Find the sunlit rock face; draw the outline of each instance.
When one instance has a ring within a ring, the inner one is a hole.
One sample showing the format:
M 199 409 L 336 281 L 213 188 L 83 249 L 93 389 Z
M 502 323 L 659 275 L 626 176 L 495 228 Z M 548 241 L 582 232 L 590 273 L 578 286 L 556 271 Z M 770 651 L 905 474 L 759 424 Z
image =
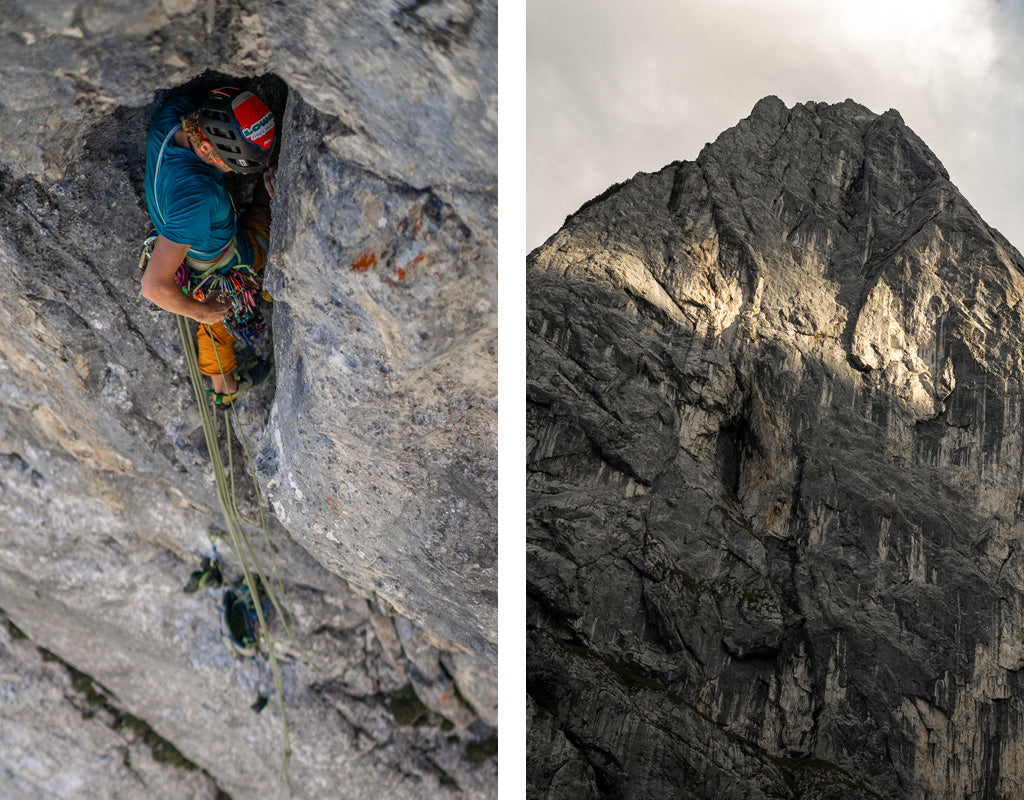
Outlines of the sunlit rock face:
M 853 102 L 794 106 L 769 97 L 698 156 L 614 187 L 582 209 L 528 259 L 528 590 L 529 796 L 534 798 L 631 797 L 1019 797 L 1024 789 L 1021 764 L 1024 565 L 1019 559 L 1021 520 L 1024 259 L 959 193 L 936 157 L 893 110 L 879 115 Z
M 1 704 L 3 738 L 18 736 L 19 748 L 0 748 L 1 791 L 16 796 L 121 797 L 140 775 L 155 797 L 289 796 L 279 772 L 282 727 L 268 664 L 233 661 L 220 640 L 220 589 L 181 590 L 215 544 L 232 580 L 242 573 L 231 546 L 208 532 L 223 525 L 175 322 L 138 302 L 138 246 L 148 227 L 142 184 L 145 131 L 167 93 L 255 75 L 278 117 L 282 139 L 267 285 L 276 301 L 265 312 L 273 332 L 257 348 L 276 363 L 271 378 L 241 401 L 231 460 L 243 514 L 258 520 L 256 477 L 271 540 L 256 547 L 268 566 L 273 549 L 304 654 L 286 639 L 279 617 L 270 624 L 282 642 L 282 678 L 293 753 L 288 775 L 297 796 L 493 797 L 497 790 L 496 356 L 497 12 L 496 3 L 442 0 L 423 3 L 246 2 L 194 0 L 99 3 L 0 3 L 0 552 L 0 607 L 18 634 L 0 665 L 52 710 L 28 715 L 29 703 Z M 79 672 L 103 690 L 102 714 L 91 715 L 69 769 L 46 772 L 22 756 L 61 739 L 89 699 L 66 689 Z M 154 759 L 139 738 L 171 743 L 182 760 Z M 120 748 L 142 766 L 135 770 L 102 766 L 123 761 Z M 249 708 L 260 693 L 272 699 L 261 713 Z M 130 716 L 153 735 L 115 724 Z M 58 660 L 40 668 L 39 647 Z

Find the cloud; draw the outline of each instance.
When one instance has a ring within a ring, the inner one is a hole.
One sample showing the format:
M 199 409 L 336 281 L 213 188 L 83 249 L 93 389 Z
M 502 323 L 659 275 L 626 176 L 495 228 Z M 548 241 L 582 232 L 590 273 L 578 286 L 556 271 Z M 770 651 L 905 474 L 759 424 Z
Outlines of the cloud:
M 721 0 L 715 3 L 648 0 L 628 4 L 601 0 L 531 0 L 527 14 L 527 244 L 531 249 L 557 230 L 566 215 L 613 183 L 680 159 L 695 159 L 702 145 L 747 115 L 758 98 L 775 93 L 789 105 L 809 100 L 837 102 L 850 97 L 880 113 L 894 107 L 942 159 L 953 180 L 987 220 L 1018 244 L 1024 244 L 1024 205 L 1015 195 L 1024 177 L 1024 158 L 1017 152 L 1024 132 L 1024 103 L 1018 77 L 1024 64 L 1020 7 L 995 0 L 937 0 L 932 3 L 889 0 Z

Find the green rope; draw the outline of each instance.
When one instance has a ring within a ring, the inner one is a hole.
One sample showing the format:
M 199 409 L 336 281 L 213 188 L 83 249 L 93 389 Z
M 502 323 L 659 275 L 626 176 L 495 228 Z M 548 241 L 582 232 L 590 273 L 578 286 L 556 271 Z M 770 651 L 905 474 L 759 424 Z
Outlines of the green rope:
M 232 512 L 238 521 L 242 542 L 257 571 L 267 595 L 281 620 L 287 637 L 291 641 L 305 661 L 310 664 L 318 671 L 321 671 L 296 636 L 292 627 L 294 616 L 286 603 L 283 582 L 280 576 L 275 552 L 271 542 L 263 509 L 262 493 L 256 478 L 255 469 L 240 420 L 233 399 L 229 399 L 230 409 L 236 423 L 236 432 L 246 457 L 247 465 L 256 498 L 261 530 L 271 559 L 271 571 L 280 592 L 281 599 L 280 603 L 265 574 L 242 524 L 245 520 L 237 508 L 236 499 L 232 448 L 228 445 L 228 473 L 231 477 L 230 493 L 228 495 Z M 227 376 L 220 360 L 219 352 L 215 345 L 214 352 L 217 359 L 221 377 L 225 380 Z
M 215 479 L 218 498 L 233 547 L 241 563 L 247 587 L 256 587 L 252 573 L 254 567 L 260 579 L 260 583 L 283 620 L 288 620 L 279 605 L 272 588 L 252 548 L 244 529 L 235 499 L 233 469 L 230 487 L 226 478 L 220 453 L 216 424 L 206 397 L 198 364 L 198 358 L 186 318 L 176 314 L 184 352 L 197 403 Z M 282 750 L 281 776 L 292 794 L 292 788 L 287 771 L 292 752 L 290 744 L 282 683 L 276 653 L 258 595 L 254 606 L 267 648 L 282 720 Z M 229 459 L 231 459 L 230 437 L 227 442 Z

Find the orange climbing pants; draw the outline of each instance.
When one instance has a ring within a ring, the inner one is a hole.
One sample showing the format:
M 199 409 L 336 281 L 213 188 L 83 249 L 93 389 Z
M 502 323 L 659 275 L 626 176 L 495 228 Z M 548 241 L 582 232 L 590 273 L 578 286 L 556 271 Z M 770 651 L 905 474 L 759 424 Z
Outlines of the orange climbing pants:
M 235 339 L 228 331 L 221 321 L 213 325 L 200 324 L 197 337 L 198 361 L 200 372 L 206 376 L 229 374 L 237 368 L 237 361 L 234 350 Z M 267 263 L 266 244 L 269 240 L 271 220 L 269 206 L 261 205 L 252 205 L 239 215 L 238 224 L 239 235 L 245 235 L 251 243 L 254 255 L 253 267 L 255 272 L 262 273 Z

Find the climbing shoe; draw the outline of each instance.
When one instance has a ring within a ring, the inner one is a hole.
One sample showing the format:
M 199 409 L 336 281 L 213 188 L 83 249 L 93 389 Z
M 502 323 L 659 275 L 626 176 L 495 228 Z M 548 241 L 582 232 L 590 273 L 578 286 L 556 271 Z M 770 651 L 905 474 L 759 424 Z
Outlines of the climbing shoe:
M 238 391 L 244 391 L 243 384 L 246 389 L 259 384 L 269 375 L 272 367 L 272 361 L 257 358 L 249 362 L 244 366 L 235 371 L 234 376 L 238 382 Z
M 228 407 L 244 392 L 263 381 L 270 373 L 272 366 L 271 361 L 260 359 L 256 359 L 235 370 L 232 374 L 237 384 L 235 392 L 231 393 L 217 393 L 207 388 L 206 393 L 215 404 L 223 408 Z
M 211 389 L 206 389 L 205 392 L 208 397 L 210 397 L 214 404 L 222 408 L 230 407 L 234 400 L 241 394 L 240 389 L 233 393 L 219 393 L 215 392 Z

